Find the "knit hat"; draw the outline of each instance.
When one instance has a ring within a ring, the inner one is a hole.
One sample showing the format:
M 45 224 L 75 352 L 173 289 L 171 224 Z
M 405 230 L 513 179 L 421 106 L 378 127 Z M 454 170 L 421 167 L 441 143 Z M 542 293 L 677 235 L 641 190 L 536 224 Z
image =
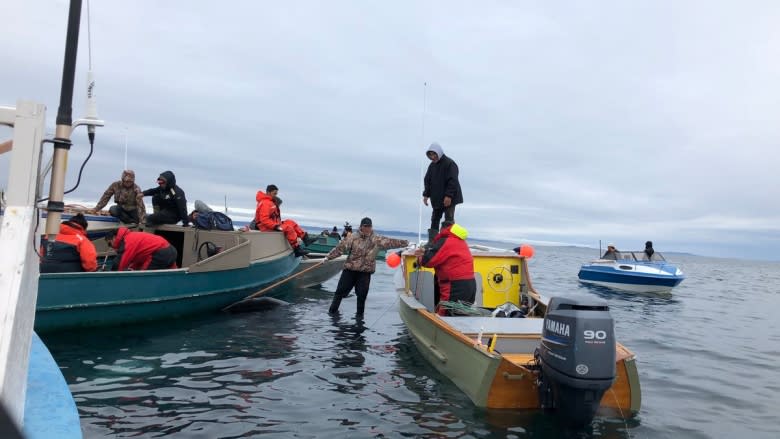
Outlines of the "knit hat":
M 85 229 L 86 232 L 88 223 L 87 223 L 86 219 L 82 213 L 78 213 L 70 218 L 69 220 L 63 222 L 68 222 L 80 226 L 84 231 Z
M 363 226 L 372 226 L 372 222 L 371 218 L 367 217 L 365 217 L 361 220 L 360 224 L 361 228 Z

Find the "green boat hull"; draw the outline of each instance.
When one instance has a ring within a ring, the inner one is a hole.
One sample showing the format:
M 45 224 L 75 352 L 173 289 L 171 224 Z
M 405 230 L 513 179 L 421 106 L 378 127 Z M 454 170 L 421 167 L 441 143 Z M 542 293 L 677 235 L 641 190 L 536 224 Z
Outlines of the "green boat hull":
M 340 240 L 333 237 L 322 235 L 318 235 L 316 241 L 304 247 L 308 250 L 313 253 L 328 253 L 339 244 Z M 377 253 L 376 258 L 378 260 L 385 260 L 386 252 L 385 250 L 381 250 Z
M 44 332 L 83 327 L 119 325 L 149 320 L 171 318 L 208 311 L 215 311 L 235 302 L 292 273 L 300 263 L 291 254 L 274 259 L 255 261 L 244 267 L 220 271 L 200 272 L 191 272 L 185 269 L 145 271 L 44 274 L 39 277 L 39 289 L 34 327 L 37 332 Z M 271 294 L 275 296 L 282 296 L 289 289 L 277 288 Z

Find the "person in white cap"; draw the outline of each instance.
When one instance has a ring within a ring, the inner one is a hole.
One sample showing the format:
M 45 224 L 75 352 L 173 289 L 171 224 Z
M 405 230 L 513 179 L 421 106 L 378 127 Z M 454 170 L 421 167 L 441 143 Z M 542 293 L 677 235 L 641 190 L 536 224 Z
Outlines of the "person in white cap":
M 602 255 L 602 259 L 613 260 L 617 260 L 619 252 L 618 251 L 613 243 L 608 243 L 607 245 L 607 249 L 603 256 Z

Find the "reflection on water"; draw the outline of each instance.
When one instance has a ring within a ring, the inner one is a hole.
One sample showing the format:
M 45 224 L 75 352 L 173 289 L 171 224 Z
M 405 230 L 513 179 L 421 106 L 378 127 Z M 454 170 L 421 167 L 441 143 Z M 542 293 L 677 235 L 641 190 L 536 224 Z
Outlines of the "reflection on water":
M 530 438 L 723 437 L 728 436 L 777 437 L 776 408 L 780 391 L 777 363 L 780 323 L 768 310 L 777 309 L 779 277 L 777 265 L 744 263 L 736 267 L 741 277 L 730 280 L 728 263 L 691 257 L 680 261 L 689 278 L 668 297 L 638 296 L 579 286 L 576 276 L 580 263 L 588 259 L 581 250 L 538 248 L 531 268 L 534 284 L 543 294 L 595 295 L 608 301 L 615 320 L 618 339 L 637 354 L 643 397 L 642 412 L 631 421 L 600 417 L 585 431 L 569 431 L 559 426 L 554 416 L 537 411 L 486 410 L 475 407 L 464 393 L 421 358 L 399 318 L 392 271 L 379 265 L 368 298 L 365 320 L 353 317 L 354 295 L 342 302 L 342 316 L 332 317 L 326 313 L 337 279 L 327 282 L 322 289 L 294 291 L 290 305 L 271 310 L 234 314 L 217 314 L 129 327 L 46 335 L 45 340 L 61 366 L 75 396 L 86 438 L 119 437 L 227 438 L 248 437 L 505 437 Z M 739 283 L 755 276 L 750 289 Z

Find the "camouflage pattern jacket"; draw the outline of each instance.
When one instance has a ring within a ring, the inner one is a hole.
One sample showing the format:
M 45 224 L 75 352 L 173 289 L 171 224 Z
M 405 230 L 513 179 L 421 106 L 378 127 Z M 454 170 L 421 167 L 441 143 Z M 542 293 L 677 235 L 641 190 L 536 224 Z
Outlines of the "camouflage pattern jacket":
M 332 259 L 340 256 L 346 252 L 350 252 L 343 269 L 362 272 L 374 273 L 376 268 L 376 255 L 381 250 L 406 247 L 408 244 L 408 240 L 395 239 L 377 235 L 373 233 L 366 235 L 358 232 L 352 234 L 340 242 L 339 245 L 329 252 L 328 259 Z
M 110 185 L 96 205 L 95 210 L 100 210 L 106 206 L 113 195 L 115 203 L 127 211 L 137 210 L 139 221 L 143 223 L 146 213 L 143 198 L 143 192 L 138 185 L 134 183 L 135 175 L 133 171 L 127 170 L 122 173 L 122 180 L 116 181 Z M 132 187 L 126 187 L 122 181 L 132 182 Z

